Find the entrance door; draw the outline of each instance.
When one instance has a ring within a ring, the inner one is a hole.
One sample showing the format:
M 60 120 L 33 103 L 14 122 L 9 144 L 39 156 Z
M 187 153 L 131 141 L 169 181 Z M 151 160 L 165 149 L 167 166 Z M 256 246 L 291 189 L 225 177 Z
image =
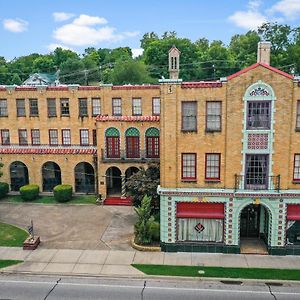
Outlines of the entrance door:
M 240 230 L 241 237 L 247 237 L 245 238 L 255 237 L 259 237 L 259 230 L 260 210 L 260 205 L 253 205 L 251 204 L 243 209 L 241 213 Z

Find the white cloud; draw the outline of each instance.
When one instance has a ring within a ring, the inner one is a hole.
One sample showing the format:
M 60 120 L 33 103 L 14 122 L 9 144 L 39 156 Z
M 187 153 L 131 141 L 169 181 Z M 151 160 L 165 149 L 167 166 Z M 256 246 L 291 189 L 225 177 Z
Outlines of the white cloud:
M 300 1 L 298 0 L 280 0 L 280 1 L 273 5 L 269 11 L 271 13 L 280 13 L 284 15 L 284 17 L 291 19 L 294 19 L 300 16 Z
M 6 30 L 16 33 L 18 33 L 26 31 L 29 23 L 27 21 L 20 19 L 16 18 L 18 19 L 6 19 L 3 21 L 3 25 Z
M 260 8 L 261 2 L 262 1 L 257 0 L 253 0 L 248 2 L 248 7 L 246 11 L 238 11 L 236 12 L 232 15 L 228 17 L 228 20 L 232 22 L 237 26 L 247 30 L 251 30 L 256 29 L 264 23 L 268 21 L 266 16 L 259 12 L 258 9 Z
M 56 40 L 65 45 L 78 46 L 89 46 L 96 45 L 102 42 L 114 42 L 133 37 L 137 36 L 140 33 L 136 31 L 130 32 L 117 33 L 115 28 L 110 26 L 100 26 L 108 23 L 106 19 L 101 17 L 84 15 L 83 14 L 78 17 L 74 19 L 71 23 L 64 25 L 58 28 L 53 32 L 53 36 Z
M 73 21 L 73 24 L 81 26 L 89 26 L 101 24 L 101 25 L 106 24 L 108 23 L 106 19 L 101 17 L 96 17 L 83 14 L 80 15 L 80 16 Z
M 134 49 L 130 49 L 132 50 L 132 54 L 133 58 L 135 58 L 141 55 L 142 55 L 144 50 L 141 48 L 132 48 Z
M 68 20 L 73 17 L 75 16 L 75 15 L 71 13 L 59 12 L 54 12 L 53 15 L 53 17 L 56 22 L 60 22 Z
M 66 50 L 70 50 L 74 51 L 73 49 L 67 46 L 61 44 L 51 43 L 53 44 L 49 44 L 47 47 L 47 48 L 49 51 L 53 51 L 57 48 L 61 48 Z

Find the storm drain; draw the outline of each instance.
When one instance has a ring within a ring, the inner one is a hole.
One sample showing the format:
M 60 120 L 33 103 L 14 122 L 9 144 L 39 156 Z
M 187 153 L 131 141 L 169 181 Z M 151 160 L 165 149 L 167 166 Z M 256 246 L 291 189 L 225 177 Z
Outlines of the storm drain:
M 283 283 L 277 282 L 265 282 L 265 285 L 270 286 L 283 286 Z
M 233 285 L 242 285 L 243 283 L 242 281 L 232 280 L 221 280 L 220 282 L 224 284 Z

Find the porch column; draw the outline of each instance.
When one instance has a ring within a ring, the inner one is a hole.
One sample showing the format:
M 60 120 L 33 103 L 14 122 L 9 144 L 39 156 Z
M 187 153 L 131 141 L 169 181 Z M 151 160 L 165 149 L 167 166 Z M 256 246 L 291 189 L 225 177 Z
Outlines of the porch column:
M 126 183 L 125 179 L 126 179 L 125 175 L 121 175 L 121 198 L 126 198 L 126 188 L 125 183 Z

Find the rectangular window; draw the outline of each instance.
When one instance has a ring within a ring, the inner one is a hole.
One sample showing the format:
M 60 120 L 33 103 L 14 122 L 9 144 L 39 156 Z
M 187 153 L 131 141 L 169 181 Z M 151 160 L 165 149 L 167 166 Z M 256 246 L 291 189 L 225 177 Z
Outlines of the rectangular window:
M 48 99 L 47 100 L 47 105 L 48 117 L 55 117 L 57 116 L 56 111 L 56 99 L 54 98 L 50 98 Z
M 184 101 L 186 102 L 182 102 L 182 131 L 197 131 L 197 102 L 195 101 Z
M 97 130 L 95 129 L 92 130 L 93 145 L 93 146 L 97 146 Z
M 17 115 L 17 117 L 24 117 L 26 116 L 25 103 L 25 99 L 16 99 Z
M 32 129 L 31 132 L 31 139 L 32 145 L 40 145 L 40 130 L 38 129 Z
M 133 98 L 132 101 L 132 114 L 133 116 L 137 116 L 142 115 L 142 99 L 140 98 Z
M 88 109 L 87 100 L 86 98 L 83 98 L 79 99 L 79 117 L 87 117 L 88 115 Z
M 294 171 L 293 180 L 298 181 L 300 181 L 300 154 L 295 154 L 294 159 Z
M 65 145 L 71 145 L 71 134 L 70 129 L 62 129 L 62 144 Z
M 58 144 L 58 130 L 56 129 L 49 129 L 49 144 L 52 146 L 57 146 Z
M 2 145 L 10 145 L 10 137 L 9 130 L 7 129 L 2 129 L 1 132 L 1 141 Z
M 297 103 L 297 110 L 296 125 L 296 130 L 299 131 L 300 131 L 300 100 L 298 100 Z
M 7 104 L 7 100 L 5 99 L 0 99 L 0 117 L 4 117 L 8 116 Z
M 196 180 L 196 165 L 197 165 L 196 161 L 196 157 L 197 157 L 196 153 L 182 153 L 182 179 L 185 180 Z
M 159 158 L 159 136 L 150 136 L 146 137 L 146 152 L 147 158 Z
M 80 144 L 83 146 L 88 146 L 89 144 L 89 133 L 88 129 L 80 129 Z
M 122 114 L 122 102 L 121 98 L 113 98 L 112 101 L 112 115 L 115 116 L 121 116 Z
M 31 116 L 37 116 L 39 115 L 38 106 L 38 100 L 36 99 L 29 99 L 30 117 Z
M 18 130 L 19 136 L 19 145 L 28 145 L 27 132 L 27 130 L 25 129 L 20 129 Z
M 207 101 L 206 104 L 206 131 L 211 132 L 217 131 L 221 131 L 221 102 L 219 101 Z
M 256 190 L 263 189 L 267 189 L 268 187 L 268 177 L 269 159 L 269 155 L 261 154 L 247 154 L 246 156 L 245 181 L 245 189 L 252 189 Z
M 61 116 L 68 116 L 70 115 L 69 106 L 69 99 L 67 98 L 63 98 L 61 99 L 60 100 L 61 112 Z
M 100 98 L 92 98 L 92 115 L 95 116 L 100 115 L 101 113 L 101 105 Z
M 218 154 L 211 154 L 207 153 L 206 155 L 205 166 L 205 179 L 208 180 L 220 180 L 220 159 L 221 155 L 217 153 Z
M 140 150 L 139 146 L 140 146 L 139 140 L 139 136 L 127 136 L 126 139 L 126 154 L 127 158 L 140 158 Z
M 109 158 L 120 158 L 120 141 L 118 136 L 109 136 L 107 137 L 106 138 L 106 157 Z
M 271 102 L 255 101 L 249 101 L 247 104 L 247 129 L 270 129 L 271 109 L 270 111 L 271 106 Z
M 152 101 L 152 114 L 155 115 L 160 115 L 160 98 L 153 98 Z

